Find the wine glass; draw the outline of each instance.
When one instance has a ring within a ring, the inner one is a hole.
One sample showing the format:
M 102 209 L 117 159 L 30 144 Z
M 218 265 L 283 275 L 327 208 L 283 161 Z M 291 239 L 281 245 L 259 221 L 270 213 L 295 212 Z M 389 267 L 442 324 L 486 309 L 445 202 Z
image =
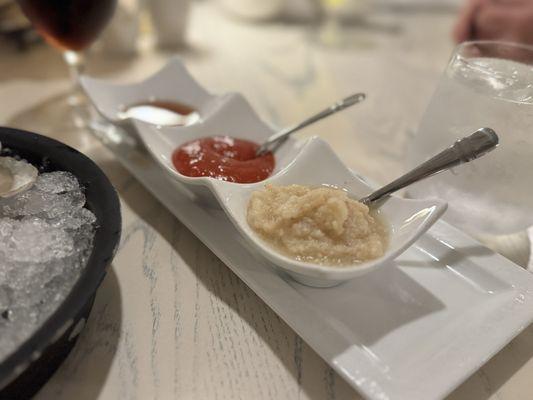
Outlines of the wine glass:
M 110 20 L 116 7 L 116 0 L 17 0 L 23 12 L 48 43 L 62 52 L 69 69 L 73 85 L 72 91 L 66 96 L 62 96 L 47 101 L 15 117 L 15 124 L 28 126 L 28 122 L 33 124 L 37 130 L 42 130 L 43 125 L 50 126 L 52 119 L 72 129 L 82 129 L 87 126 L 89 117 L 89 104 L 82 91 L 79 82 L 79 77 L 85 66 L 84 50 L 94 42 Z M 65 113 L 71 117 L 65 119 Z

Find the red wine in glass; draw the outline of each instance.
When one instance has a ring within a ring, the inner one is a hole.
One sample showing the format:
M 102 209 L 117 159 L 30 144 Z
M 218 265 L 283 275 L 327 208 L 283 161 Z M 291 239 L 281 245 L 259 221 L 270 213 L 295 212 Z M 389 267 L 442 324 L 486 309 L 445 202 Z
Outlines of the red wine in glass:
M 19 0 L 18 2 L 27 17 L 50 44 L 61 49 L 78 51 L 86 48 L 96 39 L 112 17 L 116 4 L 116 0 Z

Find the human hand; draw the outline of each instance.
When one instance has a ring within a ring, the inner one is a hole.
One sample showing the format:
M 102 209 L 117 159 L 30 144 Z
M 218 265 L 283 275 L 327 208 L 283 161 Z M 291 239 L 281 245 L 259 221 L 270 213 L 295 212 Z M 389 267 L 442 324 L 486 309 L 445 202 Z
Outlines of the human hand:
M 517 42 L 529 44 L 533 44 L 533 0 L 469 0 L 460 13 L 452 35 L 457 43 L 468 40 L 500 40 Z

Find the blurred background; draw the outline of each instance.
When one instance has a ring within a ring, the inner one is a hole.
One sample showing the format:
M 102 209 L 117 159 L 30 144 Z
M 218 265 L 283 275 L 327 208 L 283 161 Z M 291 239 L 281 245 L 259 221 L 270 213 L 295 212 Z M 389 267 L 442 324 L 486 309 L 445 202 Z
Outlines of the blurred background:
M 236 23 L 243 22 L 266 25 L 279 24 L 300 24 L 308 27 L 311 33 L 316 33 L 319 41 L 326 45 L 346 45 L 350 42 L 342 35 L 355 28 L 362 30 L 381 29 L 392 32 L 399 27 L 394 24 L 394 14 L 409 12 L 438 12 L 455 13 L 461 4 L 462 0 L 273 0 L 267 1 L 253 0 L 120 0 L 112 22 L 96 46 L 96 50 L 105 50 L 116 55 L 130 55 L 154 45 L 168 49 L 189 46 L 187 27 L 190 23 L 192 8 L 209 2 Z M 0 0 L 0 33 L 3 40 L 22 52 L 39 43 L 40 39 L 18 6 L 16 0 Z M 206 24 L 205 29 L 213 28 Z

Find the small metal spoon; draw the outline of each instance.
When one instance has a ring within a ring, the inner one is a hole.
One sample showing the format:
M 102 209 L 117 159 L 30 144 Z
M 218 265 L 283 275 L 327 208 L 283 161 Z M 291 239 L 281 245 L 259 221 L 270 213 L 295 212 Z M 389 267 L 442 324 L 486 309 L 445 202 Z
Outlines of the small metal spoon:
M 324 118 L 330 115 L 363 101 L 367 96 L 363 93 L 357 93 L 341 100 L 324 110 L 308 118 L 302 122 L 294 126 L 289 127 L 282 130 L 269 137 L 258 149 L 255 156 L 259 156 L 268 151 L 274 151 L 283 144 L 290 134 Z
M 454 167 L 460 164 L 469 162 L 484 155 L 494 149 L 498 144 L 499 140 L 495 131 L 490 128 L 481 128 L 469 136 L 458 140 L 451 146 L 423 163 L 409 172 L 358 201 L 367 205 L 377 205 L 378 200 L 383 200 L 394 192 L 420 180 Z

